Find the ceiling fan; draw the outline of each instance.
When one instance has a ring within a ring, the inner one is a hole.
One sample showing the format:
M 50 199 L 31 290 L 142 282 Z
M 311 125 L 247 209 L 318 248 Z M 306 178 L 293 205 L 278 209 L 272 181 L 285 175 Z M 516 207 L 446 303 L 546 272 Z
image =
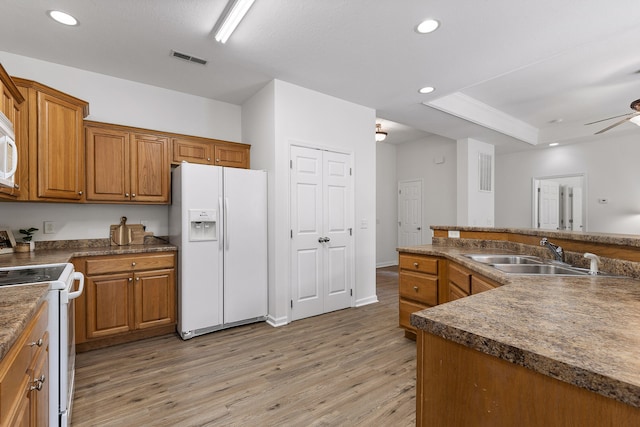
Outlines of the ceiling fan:
M 620 117 L 626 116 L 624 119 L 620 120 L 609 126 L 595 133 L 597 135 L 605 132 L 615 127 L 628 121 L 632 121 L 635 125 L 636 124 L 640 126 L 640 99 L 634 101 L 630 104 L 630 108 L 636 112 L 615 116 L 584 124 L 587 125 L 598 123 Z

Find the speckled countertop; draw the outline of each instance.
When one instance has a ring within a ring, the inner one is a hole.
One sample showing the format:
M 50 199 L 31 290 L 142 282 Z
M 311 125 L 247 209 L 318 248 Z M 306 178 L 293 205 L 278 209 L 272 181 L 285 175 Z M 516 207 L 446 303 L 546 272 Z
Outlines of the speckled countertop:
M 51 264 L 69 262 L 72 258 L 87 256 L 129 254 L 155 252 L 177 251 L 177 247 L 158 239 L 150 239 L 150 244 L 121 246 L 109 246 L 108 239 L 98 239 L 89 241 L 68 241 L 36 246 L 36 251 L 27 253 L 0 254 L 0 268 L 27 265 Z M 35 312 L 40 303 L 45 300 L 48 288 L 48 284 L 0 287 L 0 361 L 15 341 Z
M 493 290 L 430 308 L 412 315 L 412 324 L 418 328 L 441 337 L 636 407 L 640 407 L 640 281 L 625 277 L 525 276 L 504 274 L 492 267 L 475 262 L 462 255 L 466 253 L 509 252 L 504 250 L 424 245 L 415 247 L 397 248 L 399 252 L 417 253 L 445 257 L 505 285 Z

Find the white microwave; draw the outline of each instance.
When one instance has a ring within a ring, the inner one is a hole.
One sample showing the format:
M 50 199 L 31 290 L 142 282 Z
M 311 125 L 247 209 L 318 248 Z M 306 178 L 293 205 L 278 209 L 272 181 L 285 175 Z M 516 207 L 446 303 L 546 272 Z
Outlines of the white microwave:
M 13 188 L 15 181 L 15 174 L 17 169 L 18 159 L 18 153 L 15 141 L 15 136 L 12 123 L 9 120 L 1 111 L 0 113 L 0 186 L 9 187 Z

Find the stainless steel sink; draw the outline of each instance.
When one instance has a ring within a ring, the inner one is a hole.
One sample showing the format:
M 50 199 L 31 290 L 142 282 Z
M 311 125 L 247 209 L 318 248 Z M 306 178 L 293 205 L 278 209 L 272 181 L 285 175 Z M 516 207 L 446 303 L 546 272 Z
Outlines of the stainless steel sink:
M 466 254 L 465 256 L 475 261 L 487 264 L 539 264 L 543 262 L 541 258 L 534 256 L 519 255 L 503 254 Z
M 550 275 L 584 276 L 589 275 L 588 271 L 583 270 L 570 267 L 551 264 L 493 264 L 493 267 L 506 273 L 515 274 L 525 274 Z

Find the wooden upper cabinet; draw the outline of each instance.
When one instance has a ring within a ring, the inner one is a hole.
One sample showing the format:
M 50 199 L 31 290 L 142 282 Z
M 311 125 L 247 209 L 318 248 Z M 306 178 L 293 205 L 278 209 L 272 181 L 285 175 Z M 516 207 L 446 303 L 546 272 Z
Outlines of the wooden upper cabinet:
M 179 138 L 172 138 L 172 156 L 171 160 L 173 164 L 178 164 L 184 161 L 191 163 L 204 164 L 231 167 L 244 168 L 248 169 L 250 165 L 250 146 L 246 144 L 236 143 L 210 139 L 193 137 L 183 137 Z
M 243 168 L 249 168 L 249 148 L 247 147 L 229 146 L 216 144 L 214 150 L 214 165 L 221 166 Z
M 87 122 L 85 127 L 87 158 L 87 202 L 137 203 L 166 204 L 170 199 L 170 181 L 169 138 L 161 135 L 144 134 L 131 132 L 125 127 Z
M 138 202 L 159 203 L 168 203 L 170 191 L 170 166 L 168 144 L 169 142 L 167 137 L 151 135 L 133 134 L 131 143 L 132 145 L 130 152 L 131 158 L 131 200 Z
M 129 132 L 105 128 L 85 127 L 86 151 L 87 185 L 86 201 L 109 201 L 116 202 L 129 201 L 130 182 L 129 163 Z
M 16 85 L 21 88 L 26 96 L 25 111 L 21 111 L 20 116 L 22 132 L 18 143 L 28 143 L 28 200 L 41 201 L 84 201 L 85 183 L 85 157 L 83 131 L 83 118 L 88 115 L 88 103 L 84 101 L 49 87 L 33 81 L 18 78 L 14 78 Z

